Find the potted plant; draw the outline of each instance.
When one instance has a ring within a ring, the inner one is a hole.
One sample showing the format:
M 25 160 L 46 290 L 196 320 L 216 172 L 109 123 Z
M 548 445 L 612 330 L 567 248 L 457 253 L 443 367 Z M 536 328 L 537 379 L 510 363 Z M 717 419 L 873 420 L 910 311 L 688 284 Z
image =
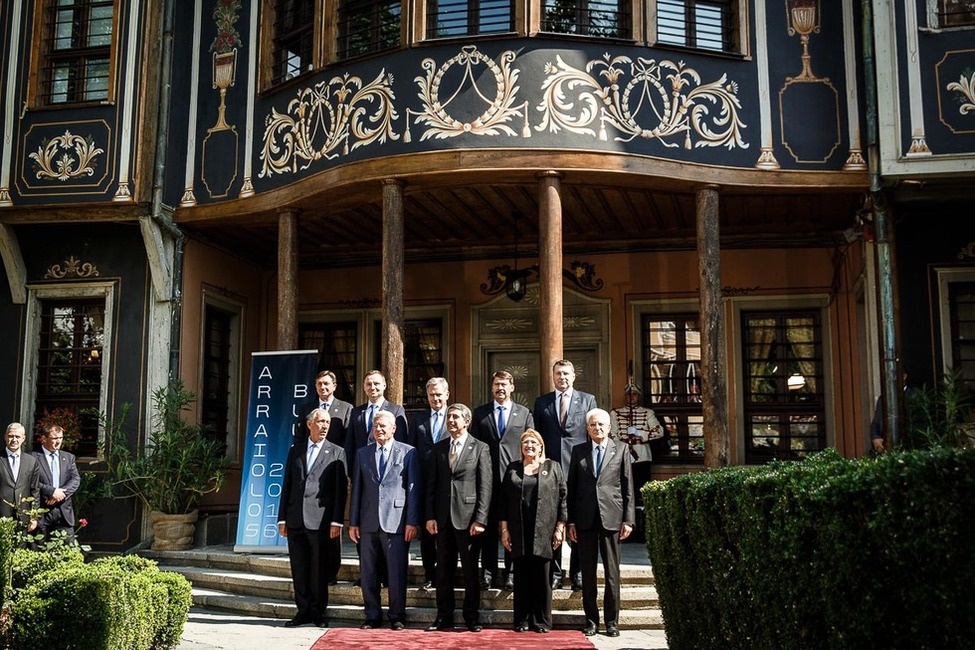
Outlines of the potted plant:
M 206 428 L 202 425 L 192 425 L 183 420 L 183 413 L 196 399 L 195 393 L 185 388 L 181 380 L 177 379 L 169 385 L 156 389 L 153 394 L 154 414 L 145 447 L 141 454 L 132 452 L 127 445 L 120 427 L 111 427 L 111 445 L 107 455 L 113 494 L 117 496 L 136 496 L 149 512 L 152 525 L 154 550 L 183 550 L 191 547 L 199 503 L 205 494 L 219 490 L 223 485 L 229 461 L 225 456 L 223 445 L 206 435 Z

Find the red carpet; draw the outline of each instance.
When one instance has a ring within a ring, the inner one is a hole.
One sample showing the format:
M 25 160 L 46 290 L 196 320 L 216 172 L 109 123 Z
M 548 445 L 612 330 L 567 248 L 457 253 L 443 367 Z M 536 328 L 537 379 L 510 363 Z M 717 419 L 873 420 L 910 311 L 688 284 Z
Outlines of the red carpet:
M 396 631 L 385 629 L 363 630 L 351 628 L 337 628 L 328 631 L 312 646 L 311 650 L 365 650 L 375 648 L 406 650 L 451 650 L 459 648 L 485 648 L 492 647 L 498 650 L 537 650 L 542 647 L 548 650 L 591 650 L 595 648 L 580 630 L 554 630 L 547 634 L 533 632 L 517 633 L 511 630 L 487 629 L 475 634 L 459 628 L 454 631 L 431 632 L 415 629 Z

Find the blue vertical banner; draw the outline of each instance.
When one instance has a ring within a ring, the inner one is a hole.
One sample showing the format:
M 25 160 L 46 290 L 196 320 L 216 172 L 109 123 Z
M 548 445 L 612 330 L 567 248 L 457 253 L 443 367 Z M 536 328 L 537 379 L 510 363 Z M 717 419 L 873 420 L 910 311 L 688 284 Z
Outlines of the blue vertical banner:
M 279 506 L 285 464 L 294 435 L 294 428 L 300 421 L 297 411 L 313 391 L 312 380 L 316 373 L 318 350 L 256 352 L 252 354 L 249 396 L 242 483 L 235 552 L 286 552 L 287 540 L 279 535 L 277 524 L 280 515 Z

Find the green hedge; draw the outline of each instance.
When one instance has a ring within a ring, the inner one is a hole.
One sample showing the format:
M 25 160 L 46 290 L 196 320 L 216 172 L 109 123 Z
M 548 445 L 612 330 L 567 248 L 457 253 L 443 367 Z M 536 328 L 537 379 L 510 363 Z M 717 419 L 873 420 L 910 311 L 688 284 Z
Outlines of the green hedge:
M 12 589 L 11 582 L 12 560 L 13 550 L 16 544 L 16 522 L 11 518 L 0 518 L 0 596 L 4 602 L 9 599 Z
M 155 563 L 140 557 L 117 557 L 101 559 L 89 564 L 80 563 L 68 553 L 60 560 L 51 561 L 52 554 L 19 550 L 14 557 L 15 573 L 26 577 L 29 571 L 37 570 L 14 595 L 8 610 L 8 624 L 4 632 L 4 643 L 7 648 L 47 647 L 63 649 L 108 650 L 151 650 L 175 647 L 179 642 L 191 602 L 191 587 L 188 581 L 178 574 L 159 571 Z
M 773 463 L 764 467 L 720 469 L 649 484 L 644 489 L 647 542 L 671 650 L 717 647 L 778 650 L 785 648 L 930 648 L 969 647 L 975 637 L 975 449 L 941 449 L 923 452 L 888 453 L 875 460 L 846 460 L 831 450 L 799 463 Z

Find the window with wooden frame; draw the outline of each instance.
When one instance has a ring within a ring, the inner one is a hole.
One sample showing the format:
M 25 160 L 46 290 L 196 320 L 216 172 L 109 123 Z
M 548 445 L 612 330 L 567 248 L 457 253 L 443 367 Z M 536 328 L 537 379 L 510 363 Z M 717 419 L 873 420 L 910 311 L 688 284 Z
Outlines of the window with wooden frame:
M 975 26 L 975 0 L 936 0 L 935 14 L 935 24 L 939 27 L 954 27 Z
M 89 102 L 104 102 L 113 100 L 115 9 L 115 0 L 38 0 L 35 33 L 41 37 L 35 41 L 36 63 L 35 76 L 37 83 L 32 88 L 31 105 L 49 106 Z
M 740 34 L 740 15 L 739 0 L 656 0 L 656 43 L 680 46 L 696 49 L 728 53 L 740 53 L 743 47 Z
M 427 0 L 427 16 L 426 35 L 431 39 L 503 33 L 514 31 L 515 3 L 511 0 Z
M 402 4 L 400 0 L 340 0 L 338 7 L 336 58 L 342 60 L 367 55 L 398 47 L 402 41 Z
M 680 462 L 703 463 L 704 452 L 703 419 L 699 366 L 701 349 L 699 322 L 697 313 L 648 313 L 642 315 L 640 328 L 642 405 L 653 410 L 664 429 L 664 437 L 650 442 L 654 461 L 669 463 Z
M 200 423 L 205 425 L 207 435 L 221 444 L 229 458 L 236 459 L 238 450 L 237 439 L 240 405 L 241 373 L 241 323 L 243 312 L 243 304 L 212 291 L 204 289 L 202 333 L 201 340 L 199 393 Z
M 443 318 L 433 317 L 418 319 L 407 319 L 404 324 L 404 356 L 403 405 L 408 414 L 428 408 L 426 392 L 426 384 L 429 379 L 445 375 Z M 377 321 L 374 328 L 375 335 L 374 348 L 374 367 L 381 368 L 381 324 Z
M 971 391 L 975 391 L 975 271 L 968 267 L 951 267 L 935 269 L 937 284 L 938 308 L 942 357 L 943 371 L 960 371 L 964 383 Z
M 282 84 L 316 69 L 316 50 L 319 31 L 317 25 L 316 0 L 266 0 L 264 4 L 264 14 L 262 20 L 262 50 L 264 59 L 262 87 L 270 87 Z
M 299 326 L 299 349 L 314 349 L 319 351 L 317 371 L 330 370 L 336 375 L 337 381 L 335 392 L 337 398 L 353 404 L 357 403 L 356 393 L 359 382 L 359 369 L 357 365 L 358 353 L 358 324 L 356 320 L 344 321 L 304 323 Z
M 541 0 L 541 30 L 547 32 L 603 38 L 632 39 L 632 6 L 630 0 Z
M 743 311 L 741 315 L 742 349 L 742 379 L 745 457 L 746 463 L 760 463 L 775 459 L 800 459 L 827 446 L 826 405 L 824 386 L 824 367 L 821 314 L 819 310 L 773 310 Z

